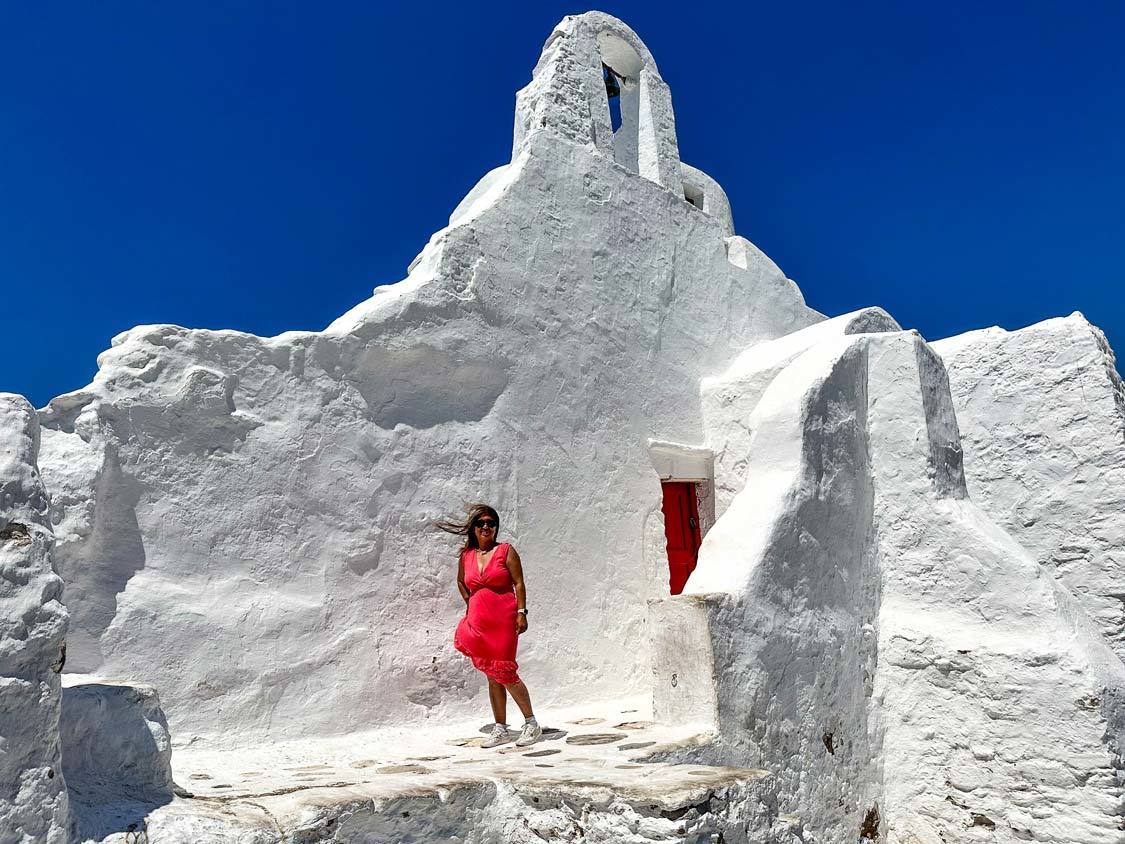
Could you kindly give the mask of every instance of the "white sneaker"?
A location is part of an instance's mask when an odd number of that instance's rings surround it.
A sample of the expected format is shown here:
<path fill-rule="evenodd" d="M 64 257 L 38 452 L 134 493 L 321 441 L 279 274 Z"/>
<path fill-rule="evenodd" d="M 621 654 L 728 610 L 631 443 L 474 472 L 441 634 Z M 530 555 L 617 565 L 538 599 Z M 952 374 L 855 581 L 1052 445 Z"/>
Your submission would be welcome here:
<path fill-rule="evenodd" d="M 523 747 L 531 745 L 538 741 L 542 735 L 542 729 L 534 718 L 526 720 L 520 735 L 517 739 L 515 743 L 518 747 Z"/>
<path fill-rule="evenodd" d="M 487 736 L 481 745 L 482 748 L 492 748 L 508 742 L 511 738 L 507 726 L 502 724 L 496 723 L 491 726 Z"/>

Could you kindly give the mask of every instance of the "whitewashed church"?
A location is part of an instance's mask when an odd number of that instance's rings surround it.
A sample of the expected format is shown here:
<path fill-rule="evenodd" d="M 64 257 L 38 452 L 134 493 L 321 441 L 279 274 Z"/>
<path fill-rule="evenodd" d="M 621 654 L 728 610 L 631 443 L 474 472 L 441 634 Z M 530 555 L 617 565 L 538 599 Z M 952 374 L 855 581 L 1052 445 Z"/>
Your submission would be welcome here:
<path fill-rule="evenodd" d="M 641 39 L 621 21 L 596 11 L 560 21 L 517 100 L 511 159 L 482 177 L 396 283 L 381 287 L 322 331 L 263 336 L 162 325 L 139 326 L 114 338 L 91 385 L 36 410 L 19 396 L 0 394 L 0 842 L 532 842 L 829 844 L 994 842 L 1125 843 L 1121 750 L 1125 730 L 1125 391 L 1104 336 L 1078 313 L 1010 332 L 992 328 L 930 343 L 877 307 L 831 316 L 809 307 L 796 283 L 736 230 L 722 186 L 679 156 L 671 92 Z M 534 747 L 480 748 L 488 697 L 481 677 L 451 643 L 460 614 L 455 543 L 430 523 L 474 500 L 492 503 L 523 561 L 531 629 L 520 639 L 520 665 L 546 733 Z"/>

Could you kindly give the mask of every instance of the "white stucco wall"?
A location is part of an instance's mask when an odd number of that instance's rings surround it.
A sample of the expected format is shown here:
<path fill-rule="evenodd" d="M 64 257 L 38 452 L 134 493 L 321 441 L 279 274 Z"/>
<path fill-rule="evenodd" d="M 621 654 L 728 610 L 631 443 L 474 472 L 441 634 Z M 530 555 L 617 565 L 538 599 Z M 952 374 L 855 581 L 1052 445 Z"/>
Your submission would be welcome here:
<path fill-rule="evenodd" d="M 1078 313 L 1010 332 L 995 328 L 972 332 L 933 344 L 946 363 L 963 438 L 968 481 L 974 500 L 1083 603 L 1119 656 L 1125 656 L 1125 391 L 1105 336 Z"/>

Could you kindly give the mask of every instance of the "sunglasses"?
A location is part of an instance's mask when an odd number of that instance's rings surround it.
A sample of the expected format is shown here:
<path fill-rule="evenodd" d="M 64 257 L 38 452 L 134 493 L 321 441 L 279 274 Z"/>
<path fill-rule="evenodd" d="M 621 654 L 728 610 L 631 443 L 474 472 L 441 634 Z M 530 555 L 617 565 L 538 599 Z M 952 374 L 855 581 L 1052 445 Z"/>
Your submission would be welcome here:
<path fill-rule="evenodd" d="M 488 520 L 480 520 L 476 522 L 475 521 L 474 526 L 478 528 L 484 528 L 495 529 L 498 524 L 496 521 Z"/>

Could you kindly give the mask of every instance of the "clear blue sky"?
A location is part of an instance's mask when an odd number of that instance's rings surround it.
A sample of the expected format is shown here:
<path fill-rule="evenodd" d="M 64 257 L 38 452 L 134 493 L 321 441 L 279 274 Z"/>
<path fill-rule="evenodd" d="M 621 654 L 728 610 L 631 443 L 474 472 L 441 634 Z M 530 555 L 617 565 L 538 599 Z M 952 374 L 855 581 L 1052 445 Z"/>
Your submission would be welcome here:
<path fill-rule="evenodd" d="M 273 334 L 290 329 L 320 329 L 379 285 L 403 278 L 408 263 L 482 173 L 508 160 L 515 90 L 523 86 L 555 21 L 585 8 L 559 3 L 143 3 L 8 3 L 0 36 L 0 338 L 0 389 L 25 393 L 35 404 L 88 383 L 111 336 L 135 324 L 161 322 Z M 1011 328 L 1081 309 L 1125 355 L 1125 106 L 1125 3 L 629 3 L 605 2 L 599 7 L 629 22 L 650 47 L 673 94 L 682 157 L 720 180 L 731 198 L 737 230 L 763 248 L 801 286 L 810 304 L 829 315 L 877 303 L 931 340 L 992 323 Z"/>

